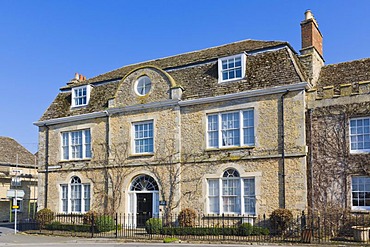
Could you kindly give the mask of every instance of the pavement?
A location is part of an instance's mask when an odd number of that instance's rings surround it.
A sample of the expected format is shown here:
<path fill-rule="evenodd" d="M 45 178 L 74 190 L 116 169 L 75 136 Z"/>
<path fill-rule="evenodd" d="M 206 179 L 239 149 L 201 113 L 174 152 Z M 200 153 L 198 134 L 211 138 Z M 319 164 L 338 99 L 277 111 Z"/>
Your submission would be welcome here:
<path fill-rule="evenodd" d="M 0 244 L 4 245 L 5 244 L 13 244 L 17 243 L 19 244 L 24 243 L 22 244 L 37 243 L 60 243 L 68 241 L 72 240 L 64 237 L 53 236 L 37 235 L 29 235 L 21 232 L 17 232 L 15 235 L 14 226 L 8 225 L 7 223 L 6 225 L 2 224 L 1 226 L 0 224 Z"/>

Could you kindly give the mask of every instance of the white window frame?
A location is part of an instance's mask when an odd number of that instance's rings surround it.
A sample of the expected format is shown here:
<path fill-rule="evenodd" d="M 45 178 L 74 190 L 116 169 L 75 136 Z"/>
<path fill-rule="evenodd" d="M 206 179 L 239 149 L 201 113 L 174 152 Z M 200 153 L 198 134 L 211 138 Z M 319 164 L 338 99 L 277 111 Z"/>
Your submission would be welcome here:
<path fill-rule="evenodd" d="M 245 77 L 246 63 L 246 56 L 243 52 L 243 54 L 240 54 L 226 57 L 220 58 L 218 60 L 218 82 L 220 83 L 232 81 L 239 80 Z M 232 70 L 236 71 L 234 70 L 236 69 L 232 68 L 223 69 L 223 62 L 226 61 L 234 59 L 234 62 L 236 58 L 240 58 L 241 62 L 241 75 L 240 77 L 236 77 L 229 79 L 223 79 L 223 72 L 227 70 L 228 71 Z"/>
<path fill-rule="evenodd" d="M 85 213 L 90 210 L 91 204 L 91 185 L 88 183 L 72 183 L 72 179 L 75 177 L 79 179 L 81 181 L 79 177 L 77 176 L 73 176 L 70 180 L 68 184 L 60 184 L 60 212 L 63 213 Z M 79 191 L 79 195 L 75 196 L 72 199 L 73 194 L 72 191 L 72 187 L 78 187 Z M 73 201 L 76 202 L 74 203 L 79 202 L 80 206 L 80 210 L 76 210 L 73 206 Z"/>
<path fill-rule="evenodd" d="M 140 77 L 136 80 L 134 87 L 135 93 L 140 96 L 144 96 L 148 94 L 151 90 L 152 86 L 152 82 L 150 78 L 146 75 L 144 75 Z M 141 88 L 143 89 L 143 92 L 139 92 L 140 87 Z M 145 83 L 142 86 L 138 85 L 141 83 Z"/>
<path fill-rule="evenodd" d="M 256 215 L 256 178 L 248 176 L 248 177 L 241 176 L 237 177 L 232 177 L 210 178 L 207 179 L 207 212 L 210 214 L 223 214 L 240 215 Z M 225 181 L 233 181 L 237 186 L 235 193 L 231 193 L 234 195 L 229 195 L 225 194 L 223 190 Z M 235 207 L 233 211 L 225 210 L 224 199 L 235 197 Z M 253 190 L 254 190 L 252 194 L 247 194 L 245 191 L 245 186 L 246 180 L 253 180 Z M 248 211 L 245 203 L 247 199 L 250 200 L 254 200 L 254 212 Z M 210 194 L 210 181 L 217 184 L 215 188 Z M 218 211 L 211 210 L 211 203 L 212 201 L 218 210 Z"/>
<path fill-rule="evenodd" d="M 89 104 L 90 96 L 91 86 L 89 85 L 85 85 L 83 86 L 75 87 L 70 90 L 72 90 L 71 107 L 80 107 L 85 106 Z M 78 92 L 80 90 L 84 90 L 84 89 L 86 90 L 86 94 L 82 96 L 79 96 L 75 93 Z M 82 98 L 86 98 L 85 103 L 76 103 L 77 99 L 84 99 Z"/>
<path fill-rule="evenodd" d="M 89 159 L 92 157 L 91 142 L 91 130 L 89 129 L 82 129 L 84 130 L 80 130 L 61 132 L 61 160 L 65 161 L 70 160 L 74 160 Z M 74 138 L 71 137 L 76 133 L 81 133 L 81 143 L 75 144 L 77 143 L 73 143 Z M 74 150 L 76 150 L 77 146 L 81 146 L 81 157 L 76 157 L 75 158 L 76 154 Z M 86 134 L 89 133 L 88 135 Z"/>
<path fill-rule="evenodd" d="M 220 149 L 224 148 L 241 147 L 251 147 L 255 146 L 255 127 L 256 129 L 255 122 L 256 124 L 255 117 L 255 113 L 254 108 L 250 108 L 246 109 L 233 111 L 228 111 L 215 113 L 211 113 L 206 115 L 206 125 L 207 130 L 206 137 L 206 145 L 208 149 L 216 148 L 220 148 Z M 222 116 L 226 114 L 232 114 L 237 112 L 239 115 L 239 127 L 234 130 L 239 130 L 239 145 L 224 145 L 224 138 L 228 139 L 227 136 L 225 137 L 225 130 L 223 130 Z M 253 126 L 248 125 L 244 125 L 244 112 L 252 112 L 253 116 Z M 210 117 L 214 117 L 217 116 L 217 130 L 212 129 L 212 130 L 209 129 L 210 125 L 209 120 Z M 210 146 L 210 137 L 211 133 L 216 133 L 217 131 L 217 136 L 218 140 L 217 142 L 217 146 Z M 253 138 L 253 142 L 249 142 L 248 140 L 245 140 L 244 135 L 247 129 L 252 129 Z M 226 131 L 232 131 L 229 127 Z"/>
<path fill-rule="evenodd" d="M 350 153 L 368 153 L 370 152 L 370 148 L 363 148 L 361 149 L 352 147 L 353 145 L 357 145 L 358 143 L 362 143 L 362 145 L 365 145 L 365 138 L 370 138 L 370 117 L 361 117 L 357 118 L 353 118 L 349 119 L 349 137 Z M 364 121 L 369 122 L 368 126 L 363 125 L 362 128 L 357 126 L 357 122 L 358 120 L 362 121 L 364 125 Z M 356 127 L 352 126 L 352 121 L 356 121 Z M 357 139 L 356 142 L 353 142 L 353 139 Z M 363 133 L 358 133 L 359 131 Z M 358 140 L 361 139 L 363 140 Z"/>
<path fill-rule="evenodd" d="M 370 210 L 370 205 L 368 206 L 362 205 L 364 206 L 354 206 L 353 204 L 355 197 L 354 199 L 354 194 L 357 193 L 365 193 L 365 196 L 367 195 L 366 194 L 370 194 L 370 177 L 368 176 L 354 176 L 352 177 L 351 192 L 351 202 L 352 210 Z M 357 180 L 358 179 L 365 179 L 365 186 L 361 188 L 359 187 L 362 186 L 364 185 L 362 184 L 358 184 L 358 182 L 353 180 Z M 357 183 L 357 190 L 354 190 L 355 183 Z M 365 200 L 366 200 L 366 196 L 365 198 L 362 199 Z M 358 201 L 360 201 L 359 199 Z"/>
<path fill-rule="evenodd" d="M 150 120 L 146 121 L 136 122 L 132 123 L 132 153 L 136 155 L 148 154 L 152 154 L 154 153 L 155 141 L 155 135 L 154 130 L 155 126 L 154 124 L 154 120 Z M 152 124 L 152 136 L 139 138 L 136 138 L 135 127 L 141 125 L 145 125 L 147 124 Z M 137 152 L 136 150 L 137 144 L 136 146 L 136 141 L 141 140 L 148 140 L 152 139 L 152 150 L 148 152 L 142 151 L 144 152 Z"/>

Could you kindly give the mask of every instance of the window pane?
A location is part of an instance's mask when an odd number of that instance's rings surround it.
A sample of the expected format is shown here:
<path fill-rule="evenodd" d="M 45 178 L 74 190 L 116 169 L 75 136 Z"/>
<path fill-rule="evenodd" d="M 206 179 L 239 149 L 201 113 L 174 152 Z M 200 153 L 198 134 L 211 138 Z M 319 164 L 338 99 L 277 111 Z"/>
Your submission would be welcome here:
<path fill-rule="evenodd" d="M 135 135 L 135 153 L 149 153 L 153 152 L 153 145 L 154 141 L 153 136 L 153 123 L 151 122 L 149 123 L 142 123 L 136 124 L 134 125 Z"/>
<path fill-rule="evenodd" d="M 359 207 L 358 209 L 362 209 L 367 210 L 370 205 L 368 204 L 370 199 L 370 177 L 353 177 L 352 180 L 352 206 Z"/>
<path fill-rule="evenodd" d="M 244 145 L 254 145 L 254 112 L 253 110 L 243 111 L 243 124 L 244 124 L 243 128 L 244 134 Z"/>
<path fill-rule="evenodd" d="M 210 213 L 219 213 L 219 198 L 217 197 L 209 197 L 209 207 Z"/>
<path fill-rule="evenodd" d="M 370 128 L 369 124 L 370 122 L 370 118 L 366 117 L 368 118 L 354 119 L 350 120 L 350 144 L 351 150 L 370 151 L 370 136 L 369 131 L 370 133 Z"/>
<path fill-rule="evenodd" d="M 241 65 L 241 57 L 237 57 L 236 59 L 235 57 L 235 65 L 236 67 L 240 67 Z"/>
<path fill-rule="evenodd" d="M 234 59 L 229 59 L 228 62 L 228 67 L 230 68 L 234 68 Z"/>
<path fill-rule="evenodd" d="M 63 159 L 68 160 L 69 158 L 69 133 L 64 133 L 62 134 L 63 142 L 62 147 L 63 155 Z"/>
<path fill-rule="evenodd" d="M 219 213 L 219 180 L 217 179 L 211 179 L 209 180 L 208 181 L 208 186 L 209 204 L 209 209 L 211 213 Z"/>
<path fill-rule="evenodd" d="M 85 157 L 87 158 L 91 158 L 91 141 L 90 130 L 85 130 L 85 142 L 84 140 L 85 146 Z"/>
<path fill-rule="evenodd" d="M 61 185 L 62 199 L 61 197 L 62 205 L 62 212 L 67 213 L 68 211 L 68 186 L 66 185 Z"/>
<path fill-rule="evenodd" d="M 235 112 L 233 113 L 226 113 L 221 115 L 222 120 L 221 125 L 222 131 L 222 145 L 225 146 L 239 146 L 240 144 L 240 139 L 239 116 L 239 112 Z"/>
<path fill-rule="evenodd" d="M 244 179 L 244 207 L 245 213 L 251 214 L 255 214 L 255 183 L 254 178 L 247 178 L 249 179 Z"/>
<path fill-rule="evenodd" d="M 90 185 L 86 184 L 85 186 L 84 184 L 84 211 L 86 212 L 90 210 Z"/>
<path fill-rule="evenodd" d="M 235 77 L 237 78 L 241 78 L 242 74 L 242 72 L 240 68 L 238 69 L 236 69 L 235 72 Z"/>
<path fill-rule="evenodd" d="M 84 105 L 87 103 L 87 88 L 85 87 L 81 88 L 74 89 L 73 93 L 74 99 L 73 98 L 75 106 Z"/>
<path fill-rule="evenodd" d="M 217 179 L 212 179 L 208 180 L 209 182 L 209 192 L 208 192 L 210 196 L 218 196 L 219 194 L 219 180 Z"/>
<path fill-rule="evenodd" d="M 235 70 L 230 70 L 229 73 L 229 79 L 231 79 L 235 78 Z"/>
<path fill-rule="evenodd" d="M 222 70 L 220 71 L 222 74 L 222 80 L 228 80 L 236 78 L 241 78 L 242 76 L 242 69 L 243 69 L 241 56 L 237 56 L 239 57 L 235 57 L 222 60 Z"/>

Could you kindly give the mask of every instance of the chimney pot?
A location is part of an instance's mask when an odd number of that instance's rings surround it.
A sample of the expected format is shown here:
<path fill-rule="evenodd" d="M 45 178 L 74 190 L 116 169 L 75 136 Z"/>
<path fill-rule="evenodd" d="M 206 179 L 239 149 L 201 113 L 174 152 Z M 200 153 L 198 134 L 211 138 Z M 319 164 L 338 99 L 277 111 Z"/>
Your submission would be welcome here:
<path fill-rule="evenodd" d="M 79 80 L 82 81 L 83 81 L 83 75 L 81 73 L 79 76 Z"/>
<path fill-rule="evenodd" d="M 79 75 L 76 71 L 75 75 L 75 79 L 77 79 L 78 81 L 79 77 Z"/>
<path fill-rule="evenodd" d="M 311 10 L 306 10 L 305 15 L 305 20 L 313 19 L 314 18 L 312 14 Z"/>

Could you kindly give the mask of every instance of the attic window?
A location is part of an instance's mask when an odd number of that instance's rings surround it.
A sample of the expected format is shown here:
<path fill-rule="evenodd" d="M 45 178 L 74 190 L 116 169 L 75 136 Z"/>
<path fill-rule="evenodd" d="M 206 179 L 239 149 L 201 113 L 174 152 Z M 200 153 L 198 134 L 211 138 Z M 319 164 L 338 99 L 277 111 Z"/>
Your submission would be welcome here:
<path fill-rule="evenodd" d="M 86 85 L 84 86 L 76 87 L 72 89 L 72 107 L 76 107 L 85 106 L 89 103 L 90 93 L 90 85 Z"/>
<path fill-rule="evenodd" d="M 218 59 L 218 68 L 219 82 L 223 82 L 236 80 L 241 79 L 245 76 L 245 54 L 240 54 L 238 55 L 221 58 Z"/>

